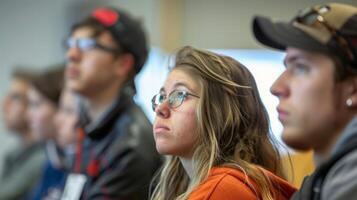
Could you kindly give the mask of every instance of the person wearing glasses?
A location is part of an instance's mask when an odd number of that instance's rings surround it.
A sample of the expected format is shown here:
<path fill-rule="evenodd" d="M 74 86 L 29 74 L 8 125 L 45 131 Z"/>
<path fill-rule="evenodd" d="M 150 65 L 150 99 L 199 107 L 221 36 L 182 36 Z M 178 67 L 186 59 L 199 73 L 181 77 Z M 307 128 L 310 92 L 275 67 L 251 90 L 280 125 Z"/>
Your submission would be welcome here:
<path fill-rule="evenodd" d="M 140 23 L 123 10 L 112 8 L 99 8 L 92 11 L 91 15 L 73 26 L 69 38 L 65 41 L 67 62 L 66 73 L 67 88 L 80 95 L 80 126 L 77 141 L 74 165 L 71 173 L 68 177 L 62 199 L 126 199 L 135 200 L 148 199 L 150 180 L 161 164 L 161 156 L 156 152 L 152 131 L 152 126 L 142 110 L 134 103 L 133 98 L 135 94 L 134 78 L 141 70 L 146 60 L 148 53 L 148 48 L 145 35 Z"/>
<path fill-rule="evenodd" d="M 286 51 L 284 62 L 286 69 L 271 87 L 272 94 L 278 97 L 279 103 L 277 110 L 283 127 L 282 138 L 287 145 L 298 150 L 313 150 L 315 161 L 317 167 L 314 173 L 304 181 L 301 189 L 296 193 L 292 199 L 307 199 L 342 200 L 356 199 L 357 195 L 357 105 L 357 7 L 338 3 L 332 3 L 325 5 L 317 5 L 301 11 L 290 23 L 280 22 L 273 22 L 268 17 L 256 16 L 253 22 L 253 29 L 256 39 L 263 44 L 274 49 Z"/>
<path fill-rule="evenodd" d="M 176 54 L 175 63 L 159 93 L 152 98 L 152 107 L 156 115 L 153 127 L 156 146 L 159 153 L 169 156 L 160 174 L 157 186 L 152 195 L 152 200 L 171 199 L 186 199 L 193 200 L 204 199 L 219 200 L 282 199 L 288 199 L 296 190 L 284 180 L 280 157 L 273 135 L 269 131 L 269 122 L 266 110 L 260 98 L 254 78 L 247 68 L 232 58 L 187 46 L 180 49 Z"/>
<path fill-rule="evenodd" d="M 28 120 L 26 114 L 29 109 L 29 102 L 27 95 L 31 87 L 30 82 L 34 75 L 33 72 L 20 68 L 16 68 L 12 73 L 10 86 L 5 95 L 2 106 L 2 114 L 5 127 L 10 131 L 17 135 L 20 144 L 12 151 L 5 156 L 3 170 L 0 179 L 0 199 L 13 200 L 22 199 L 31 193 L 33 186 L 40 178 L 42 172 L 43 164 L 46 158 L 44 144 L 32 131 Z"/>

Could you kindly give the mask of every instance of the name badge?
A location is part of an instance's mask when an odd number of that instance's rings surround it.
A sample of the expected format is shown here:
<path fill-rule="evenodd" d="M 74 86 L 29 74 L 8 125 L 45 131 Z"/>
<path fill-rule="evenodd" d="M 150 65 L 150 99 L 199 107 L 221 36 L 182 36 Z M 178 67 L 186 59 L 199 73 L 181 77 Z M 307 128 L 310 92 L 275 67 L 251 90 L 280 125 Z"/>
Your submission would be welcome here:
<path fill-rule="evenodd" d="M 79 200 L 83 191 L 84 186 L 87 179 L 87 178 L 85 175 L 81 174 L 75 174 L 71 173 L 73 174 L 69 174 L 67 178 L 66 183 L 63 194 L 61 198 L 61 200 Z"/>

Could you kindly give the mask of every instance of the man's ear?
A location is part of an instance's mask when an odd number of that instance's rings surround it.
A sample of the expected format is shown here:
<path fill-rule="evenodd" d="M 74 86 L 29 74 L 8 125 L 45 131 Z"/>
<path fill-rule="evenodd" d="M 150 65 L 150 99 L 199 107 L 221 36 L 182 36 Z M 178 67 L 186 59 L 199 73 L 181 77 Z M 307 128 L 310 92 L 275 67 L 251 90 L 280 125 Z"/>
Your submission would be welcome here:
<path fill-rule="evenodd" d="M 134 68 L 134 58 L 132 54 L 126 53 L 127 54 L 120 55 L 117 59 L 115 68 L 115 72 L 118 76 L 119 77 L 127 77 Z"/>
<path fill-rule="evenodd" d="M 346 105 L 351 108 L 357 108 L 357 76 L 353 76 L 348 80 L 347 91 Z"/>

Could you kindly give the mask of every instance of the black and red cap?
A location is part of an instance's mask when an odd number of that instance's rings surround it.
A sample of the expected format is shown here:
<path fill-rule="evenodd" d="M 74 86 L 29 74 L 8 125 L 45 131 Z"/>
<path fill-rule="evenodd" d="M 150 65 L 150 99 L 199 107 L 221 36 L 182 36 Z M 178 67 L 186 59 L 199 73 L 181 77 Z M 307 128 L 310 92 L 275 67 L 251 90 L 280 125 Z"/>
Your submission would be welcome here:
<path fill-rule="evenodd" d="M 134 56 L 135 60 L 135 66 L 136 73 L 140 72 L 147 58 L 148 54 L 148 49 L 146 36 L 140 22 L 135 19 L 124 11 L 116 8 L 107 8 L 97 8 L 91 13 L 91 17 L 98 21 L 102 25 L 107 28 L 114 38 L 119 44 L 121 48 L 130 53 Z"/>

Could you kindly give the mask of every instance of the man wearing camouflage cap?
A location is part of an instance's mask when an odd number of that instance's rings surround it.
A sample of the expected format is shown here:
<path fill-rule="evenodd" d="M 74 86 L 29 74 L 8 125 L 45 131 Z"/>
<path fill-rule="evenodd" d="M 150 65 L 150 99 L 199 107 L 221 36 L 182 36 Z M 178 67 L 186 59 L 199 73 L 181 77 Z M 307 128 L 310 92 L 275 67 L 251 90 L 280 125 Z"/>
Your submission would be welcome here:
<path fill-rule="evenodd" d="M 357 7 L 338 3 L 332 3 L 325 5 L 317 5 L 302 11 L 288 23 L 282 22 L 274 22 L 268 18 L 259 16 L 255 17 L 253 23 L 253 29 L 256 39 L 261 43 L 272 48 L 286 51 L 284 62 L 286 69 L 271 87 L 271 93 L 279 98 L 279 104 L 277 109 L 283 128 L 282 139 L 289 146 L 298 150 L 304 150 L 313 149 L 317 168 L 311 176 L 305 179 L 299 192 L 295 193 L 292 199 L 352 200 L 357 198 L 357 80 Z"/>

